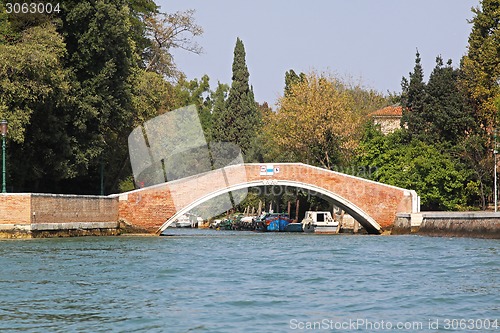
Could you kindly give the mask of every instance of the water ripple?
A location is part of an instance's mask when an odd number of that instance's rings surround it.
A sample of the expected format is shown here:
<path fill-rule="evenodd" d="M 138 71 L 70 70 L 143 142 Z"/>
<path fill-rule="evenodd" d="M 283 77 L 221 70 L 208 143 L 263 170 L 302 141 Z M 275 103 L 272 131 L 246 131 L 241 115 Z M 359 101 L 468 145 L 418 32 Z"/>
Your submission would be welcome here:
<path fill-rule="evenodd" d="M 27 332 L 51 331 L 58 332 L 289 332 L 291 319 L 299 321 L 365 319 L 391 321 L 422 321 L 449 318 L 464 319 L 499 318 L 500 270 L 500 242 L 493 240 L 435 238 L 412 236 L 381 237 L 363 236 L 326 236 L 291 234 L 261 234 L 249 232 L 218 232 L 210 230 L 173 230 L 170 237 L 98 237 L 0 242 L 0 287 L 2 291 L 0 306 L 0 330 Z"/>

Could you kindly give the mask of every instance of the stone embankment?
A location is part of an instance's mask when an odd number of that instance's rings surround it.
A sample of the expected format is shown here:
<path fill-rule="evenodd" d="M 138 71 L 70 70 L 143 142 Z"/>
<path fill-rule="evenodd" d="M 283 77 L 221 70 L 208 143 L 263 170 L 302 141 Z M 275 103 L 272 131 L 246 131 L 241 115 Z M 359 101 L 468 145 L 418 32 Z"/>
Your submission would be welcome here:
<path fill-rule="evenodd" d="M 486 212 L 422 212 L 417 214 L 398 214 L 392 230 L 392 234 L 416 234 L 428 236 L 457 237 L 470 237 L 500 239 L 500 213 Z"/>

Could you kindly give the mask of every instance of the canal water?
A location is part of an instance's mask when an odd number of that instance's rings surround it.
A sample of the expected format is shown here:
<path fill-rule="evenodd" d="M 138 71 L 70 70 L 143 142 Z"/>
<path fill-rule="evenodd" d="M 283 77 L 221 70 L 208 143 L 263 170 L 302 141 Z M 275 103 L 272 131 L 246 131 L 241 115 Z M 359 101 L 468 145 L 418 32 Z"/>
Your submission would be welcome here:
<path fill-rule="evenodd" d="M 197 230 L 169 230 L 167 237 L 86 237 L 78 238 L 0 241 L 0 331 L 15 332 L 297 332 L 303 331 L 424 332 L 500 332 L 500 244 L 498 240 L 431 238 L 415 236 L 337 236 Z"/>

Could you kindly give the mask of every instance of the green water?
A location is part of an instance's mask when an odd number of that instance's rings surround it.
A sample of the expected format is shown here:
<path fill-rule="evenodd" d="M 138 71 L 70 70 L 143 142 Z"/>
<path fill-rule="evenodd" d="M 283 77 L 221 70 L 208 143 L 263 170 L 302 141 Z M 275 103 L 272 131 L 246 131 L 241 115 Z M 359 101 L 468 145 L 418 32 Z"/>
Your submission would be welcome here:
<path fill-rule="evenodd" d="M 11 241 L 0 241 L 0 331 L 25 332 L 296 332 L 309 331 L 420 332 L 443 332 L 500 331 L 500 242 L 496 240 L 433 238 L 413 236 L 324 236 L 317 235 L 214 231 L 210 230 L 172 230 L 169 237 L 100 237 Z"/>

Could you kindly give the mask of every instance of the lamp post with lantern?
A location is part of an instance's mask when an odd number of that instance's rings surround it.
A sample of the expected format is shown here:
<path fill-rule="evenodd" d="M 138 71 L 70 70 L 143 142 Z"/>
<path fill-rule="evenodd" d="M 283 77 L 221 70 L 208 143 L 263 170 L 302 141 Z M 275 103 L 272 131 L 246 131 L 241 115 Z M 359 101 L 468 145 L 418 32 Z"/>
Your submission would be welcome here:
<path fill-rule="evenodd" d="M 0 130 L 2 137 L 2 193 L 6 193 L 6 143 L 6 139 L 8 128 L 8 123 L 5 119 L 0 122 Z"/>

